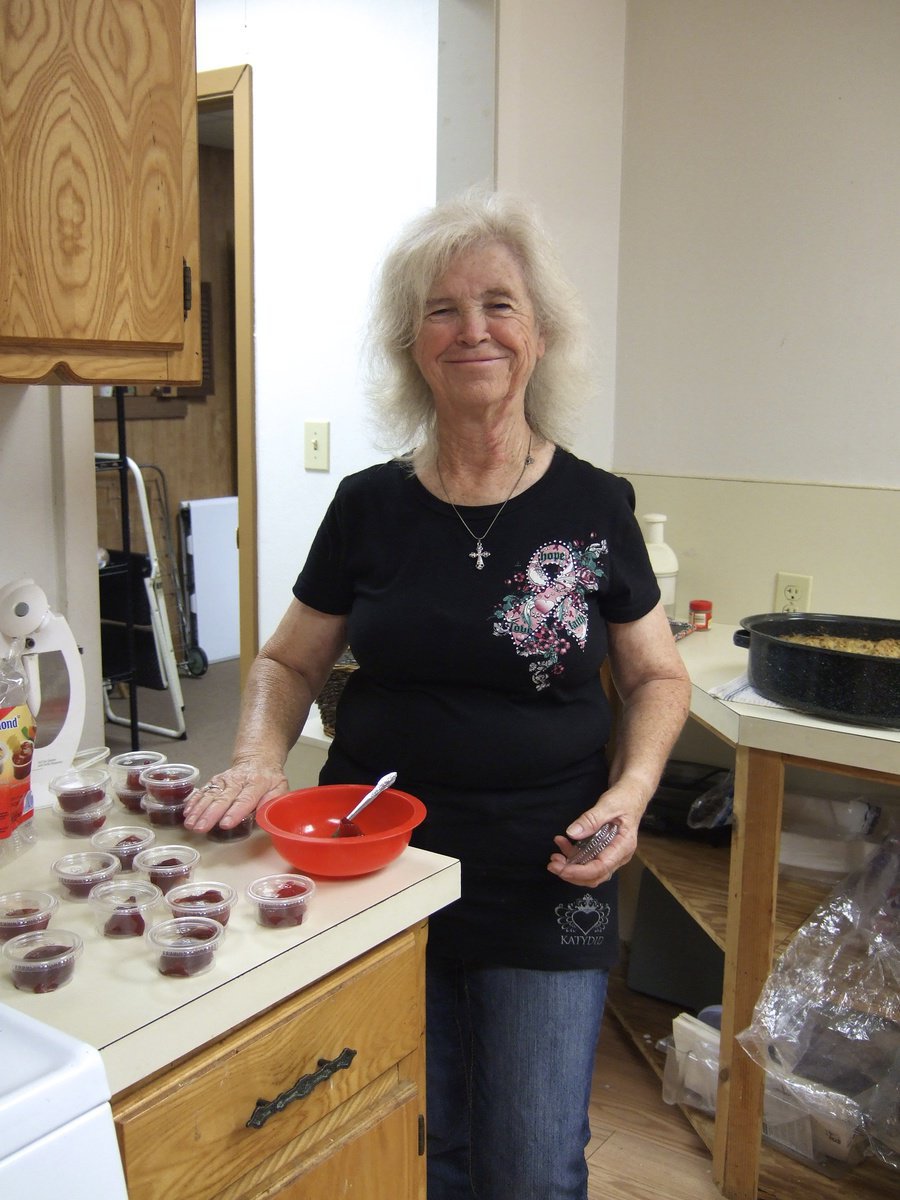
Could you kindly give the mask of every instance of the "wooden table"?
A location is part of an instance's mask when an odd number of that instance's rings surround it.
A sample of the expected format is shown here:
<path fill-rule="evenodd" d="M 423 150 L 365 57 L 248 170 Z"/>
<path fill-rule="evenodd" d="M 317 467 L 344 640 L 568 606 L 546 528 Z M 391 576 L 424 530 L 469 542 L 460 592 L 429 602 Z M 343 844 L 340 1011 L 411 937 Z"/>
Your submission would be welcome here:
<path fill-rule="evenodd" d="M 758 1195 L 786 1200 L 867 1200 L 892 1194 L 897 1185 L 896 1175 L 872 1162 L 841 1181 L 830 1179 L 761 1144 L 764 1073 L 734 1040 L 751 1022 L 755 1003 L 771 970 L 773 950 L 785 942 L 827 893 L 827 887 L 790 880 L 779 881 L 779 853 L 785 769 L 791 765 L 850 776 L 868 783 L 900 785 L 900 732 L 826 722 L 787 710 L 757 705 L 726 703 L 710 695 L 710 689 L 745 672 L 748 654 L 733 645 L 731 628 L 715 627 L 678 643 L 692 680 L 691 717 L 735 749 L 734 825 L 730 850 L 641 834 L 637 855 L 725 952 L 720 1074 L 715 1121 L 690 1108 L 684 1111 L 712 1150 L 715 1182 L 728 1200 L 756 1200 Z M 657 1036 L 670 1032 L 673 1007 L 635 996 L 619 985 L 611 994 L 610 1005 L 658 1071 L 662 1068 L 653 1048 Z"/>

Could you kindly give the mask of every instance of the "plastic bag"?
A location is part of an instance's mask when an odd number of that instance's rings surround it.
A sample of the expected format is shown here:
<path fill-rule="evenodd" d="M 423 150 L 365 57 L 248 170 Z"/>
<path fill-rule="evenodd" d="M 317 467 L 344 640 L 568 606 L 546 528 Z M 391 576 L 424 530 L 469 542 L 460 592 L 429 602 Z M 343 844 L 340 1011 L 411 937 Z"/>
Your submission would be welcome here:
<path fill-rule="evenodd" d="M 896 1100 L 900 1086 L 900 837 L 891 834 L 864 867 L 845 878 L 797 932 L 776 963 L 756 1005 L 751 1025 L 737 1037 L 744 1048 L 813 1119 L 822 1134 L 823 1153 L 851 1162 L 861 1149 L 900 1170 L 900 1116 Z"/>
<path fill-rule="evenodd" d="M 793 833 L 837 840 L 851 840 L 865 837 L 875 830 L 881 815 L 881 807 L 867 796 L 841 797 L 785 791 L 784 795 L 782 829 Z"/>
<path fill-rule="evenodd" d="M 735 774 L 731 771 L 706 791 L 694 800 L 688 813 L 687 824 L 692 829 L 711 829 L 732 824 Z"/>

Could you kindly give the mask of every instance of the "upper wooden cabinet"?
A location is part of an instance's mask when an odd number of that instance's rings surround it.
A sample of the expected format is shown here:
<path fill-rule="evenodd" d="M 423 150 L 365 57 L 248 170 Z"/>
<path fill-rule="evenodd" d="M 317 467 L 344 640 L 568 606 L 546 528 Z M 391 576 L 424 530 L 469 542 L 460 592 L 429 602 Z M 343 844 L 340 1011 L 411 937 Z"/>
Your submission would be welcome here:
<path fill-rule="evenodd" d="M 194 0 L 32 0 L 27 5 L 0 0 L 0 382 L 193 383 L 201 379 L 198 200 Z M 185 314 L 185 265 L 190 273 L 194 300 Z"/>

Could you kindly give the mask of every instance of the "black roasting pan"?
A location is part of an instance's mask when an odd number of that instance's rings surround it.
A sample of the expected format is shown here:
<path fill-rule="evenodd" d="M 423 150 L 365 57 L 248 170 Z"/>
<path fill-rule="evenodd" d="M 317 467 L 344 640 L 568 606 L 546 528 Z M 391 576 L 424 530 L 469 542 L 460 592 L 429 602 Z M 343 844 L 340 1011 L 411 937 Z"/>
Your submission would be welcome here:
<path fill-rule="evenodd" d="M 884 657 L 816 647 L 784 640 L 787 634 L 814 634 L 875 640 L 900 638 L 900 620 L 814 613 L 769 613 L 745 617 L 733 637 L 736 644 L 749 650 L 748 679 L 755 690 L 774 703 L 828 720 L 870 726 L 900 728 L 900 657 Z"/>

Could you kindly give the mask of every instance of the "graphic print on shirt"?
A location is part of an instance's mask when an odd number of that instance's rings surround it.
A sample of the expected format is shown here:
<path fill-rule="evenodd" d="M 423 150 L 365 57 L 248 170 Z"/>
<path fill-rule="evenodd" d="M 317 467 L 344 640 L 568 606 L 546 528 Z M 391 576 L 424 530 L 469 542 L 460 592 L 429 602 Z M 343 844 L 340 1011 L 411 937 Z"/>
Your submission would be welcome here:
<path fill-rule="evenodd" d="M 599 562 L 608 555 L 607 542 L 603 541 L 588 543 L 554 541 L 545 543 L 534 551 L 524 571 L 518 573 L 509 581 L 517 590 L 505 596 L 495 611 L 494 636 L 511 638 L 519 657 L 535 659 L 528 665 L 535 688 L 541 690 L 549 686 L 551 676 L 562 672 L 562 658 L 575 644 L 583 650 L 588 636 L 588 610 L 586 593 L 598 591 L 600 581 L 606 574 Z"/>
<path fill-rule="evenodd" d="M 610 904 L 598 901 L 586 891 L 578 900 L 571 903 L 557 905 L 555 909 L 558 923 L 562 931 L 560 944 L 577 946 L 602 944 L 610 916 Z"/>

